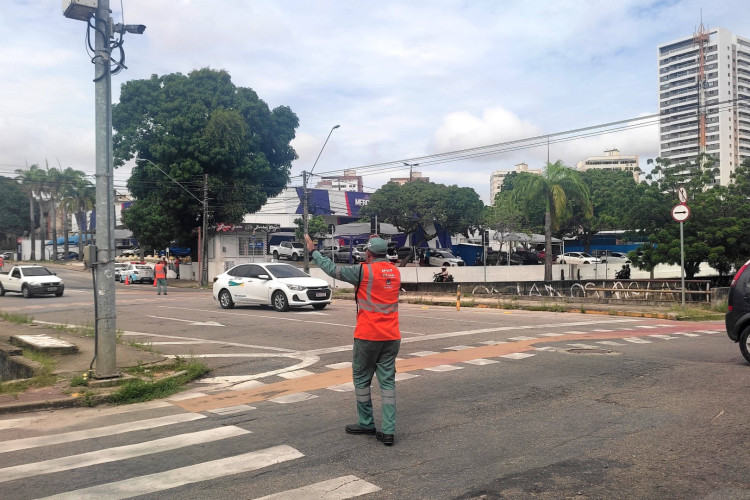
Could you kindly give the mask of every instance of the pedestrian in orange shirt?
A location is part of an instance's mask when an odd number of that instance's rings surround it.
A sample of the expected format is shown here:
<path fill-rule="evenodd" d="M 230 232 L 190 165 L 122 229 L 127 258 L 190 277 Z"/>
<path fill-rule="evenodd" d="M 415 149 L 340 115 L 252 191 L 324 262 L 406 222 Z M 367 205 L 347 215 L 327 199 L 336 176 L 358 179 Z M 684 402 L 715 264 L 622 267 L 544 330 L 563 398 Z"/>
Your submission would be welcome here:
<path fill-rule="evenodd" d="M 164 295 L 167 295 L 167 283 L 166 279 L 167 267 L 166 259 L 162 258 L 155 266 L 155 277 L 157 281 L 157 295 L 161 295 L 161 291 L 163 290 Z"/>

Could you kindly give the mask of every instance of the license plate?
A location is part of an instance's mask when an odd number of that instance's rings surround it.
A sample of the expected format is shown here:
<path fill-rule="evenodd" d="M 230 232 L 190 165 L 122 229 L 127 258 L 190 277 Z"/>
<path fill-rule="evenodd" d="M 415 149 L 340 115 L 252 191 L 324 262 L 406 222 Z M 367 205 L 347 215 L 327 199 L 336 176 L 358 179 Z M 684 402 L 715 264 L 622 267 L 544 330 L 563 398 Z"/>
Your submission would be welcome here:
<path fill-rule="evenodd" d="M 324 292 L 316 292 L 316 297 L 320 298 L 324 298 L 326 297 L 326 293 Z"/>

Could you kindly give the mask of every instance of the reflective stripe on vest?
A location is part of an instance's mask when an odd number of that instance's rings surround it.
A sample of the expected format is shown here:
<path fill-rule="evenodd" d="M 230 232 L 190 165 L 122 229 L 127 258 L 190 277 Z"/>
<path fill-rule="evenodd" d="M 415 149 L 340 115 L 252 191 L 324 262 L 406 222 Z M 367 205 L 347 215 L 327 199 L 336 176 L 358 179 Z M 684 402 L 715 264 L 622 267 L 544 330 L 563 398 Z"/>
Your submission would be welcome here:
<path fill-rule="evenodd" d="M 386 261 L 377 261 L 369 264 L 363 264 L 361 281 L 357 289 L 358 317 L 354 337 L 365 340 L 383 341 L 400 339 L 398 308 L 398 300 L 400 285 L 400 273 L 397 267 Z"/>

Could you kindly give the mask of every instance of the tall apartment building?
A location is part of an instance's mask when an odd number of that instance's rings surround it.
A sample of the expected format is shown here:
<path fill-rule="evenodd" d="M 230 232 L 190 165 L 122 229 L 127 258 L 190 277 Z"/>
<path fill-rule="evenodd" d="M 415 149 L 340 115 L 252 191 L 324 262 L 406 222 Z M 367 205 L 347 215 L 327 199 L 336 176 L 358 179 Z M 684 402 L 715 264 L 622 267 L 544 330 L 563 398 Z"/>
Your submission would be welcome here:
<path fill-rule="evenodd" d="M 639 160 L 637 155 L 621 155 L 618 149 L 611 149 L 604 152 L 605 156 L 590 156 L 577 163 L 577 171 L 585 171 L 590 169 L 609 170 L 621 170 L 631 172 L 636 183 L 639 183 Z"/>
<path fill-rule="evenodd" d="M 497 170 L 492 173 L 490 179 L 490 204 L 493 205 L 497 194 L 501 191 L 503 182 L 506 176 L 513 172 L 525 172 L 538 174 L 542 174 L 542 169 L 530 169 L 527 163 L 520 163 L 514 166 L 514 170 Z"/>
<path fill-rule="evenodd" d="M 740 37 L 723 28 L 705 29 L 701 25 L 694 35 L 658 46 L 660 133 L 660 156 L 676 164 L 694 161 L 699 153 L 703 152 L 714 157 L 719 170 L 714 182 L 726 186 L 736 166 L 750 156 L 750 39 Z"/>
<path fill-rule="evenodd" d="M 345 191 L 363 191 L 363 181 L 362 176 L 356 175 L 356 170 L 347 168 L 341 176 L 336 176 L 324 177 L 316 184 L 315 188 L 318 189 Z"/>

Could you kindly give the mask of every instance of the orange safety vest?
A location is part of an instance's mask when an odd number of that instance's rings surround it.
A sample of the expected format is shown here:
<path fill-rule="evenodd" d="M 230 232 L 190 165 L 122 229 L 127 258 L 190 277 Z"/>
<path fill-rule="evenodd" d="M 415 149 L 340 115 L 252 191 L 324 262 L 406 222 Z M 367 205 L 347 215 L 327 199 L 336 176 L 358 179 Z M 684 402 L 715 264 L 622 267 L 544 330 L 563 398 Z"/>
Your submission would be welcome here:
<path fill-rule="evenodd" d="M 357 323 L 354 334 L 355 339 L 381 341 L 396 340 L 401 338 L 399 326 L 398 303 L 400 284 L 400 273 L 397 267 L 388 261 L 380 261 L 362 265 L 362 277 L 357 289 L 356 295 L 358 308 L 357 317 Z"/>
<path fill-rule="evenodd" d="M 166 267 L 164 263 L 161 262 L 155 265 L 155 278 L 158 279 L 166 279 Z"/>

